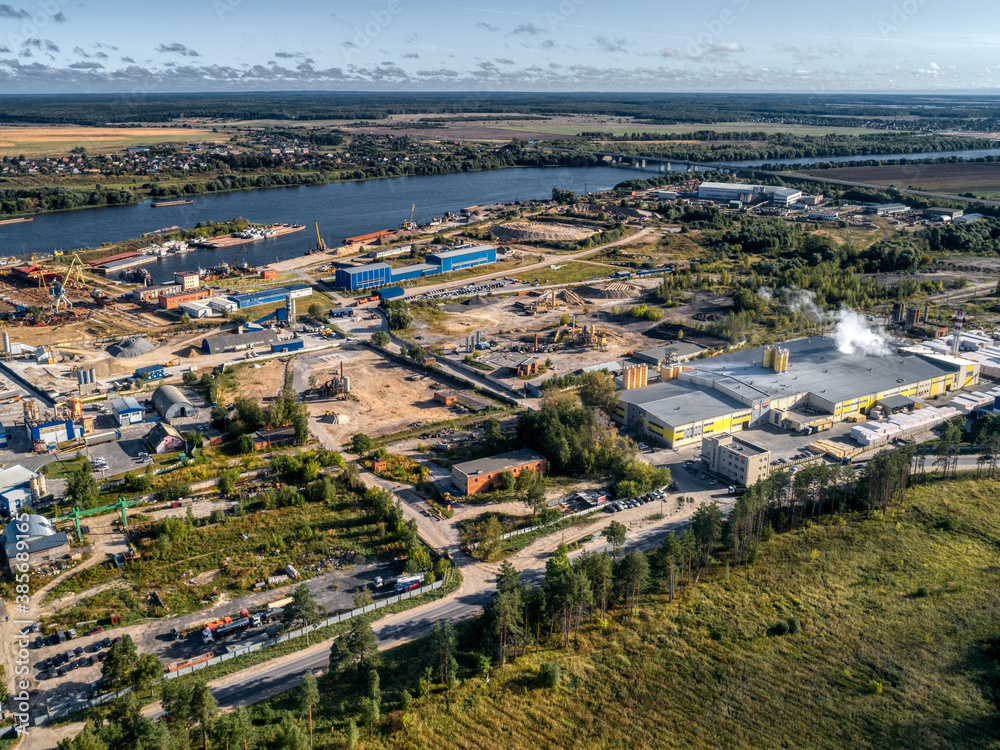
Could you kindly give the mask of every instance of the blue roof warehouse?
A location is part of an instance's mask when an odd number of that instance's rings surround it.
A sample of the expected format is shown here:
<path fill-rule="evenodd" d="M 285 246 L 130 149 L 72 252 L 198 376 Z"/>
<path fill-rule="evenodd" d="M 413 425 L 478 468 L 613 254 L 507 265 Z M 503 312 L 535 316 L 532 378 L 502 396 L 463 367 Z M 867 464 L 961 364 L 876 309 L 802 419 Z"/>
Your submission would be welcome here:
<path fill-rule="evenodd" d="M 353 267 L 337 269 L 335 276 L 335 286 L 351 291 L 372 288 L 409 281 L 428 276 L 455 271 L 496 262 L 496 248 L 488 245 L 476 246 L 469 245 L 458 249 L 427 254 L 425 263 L 415 264 L 394 268 L 385 263 L 379 262 Z"/>
<path fill-rule="evenodd" d="M 227 295 L 228 299 L 236 303 L 239 309 L 244 309 L 256 306 L 284 302 L 289 295 L 294 299 L 310 296 L 313 290 L 308 284 L 297 284 L 287 286 L 278 287 L 241 294 Z"/>

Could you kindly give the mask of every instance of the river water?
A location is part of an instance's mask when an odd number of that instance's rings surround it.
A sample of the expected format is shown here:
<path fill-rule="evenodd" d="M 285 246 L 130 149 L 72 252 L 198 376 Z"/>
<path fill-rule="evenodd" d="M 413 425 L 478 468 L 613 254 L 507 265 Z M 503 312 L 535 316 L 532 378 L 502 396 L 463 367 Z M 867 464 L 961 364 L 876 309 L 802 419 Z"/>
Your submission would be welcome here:
<path fill-rule="evenodd" d="M 198 196 L 188 205 L 152 208 L 149 201 L 129 206 L 88 209 L 40 215 L 31 223 L 0 225 L 0 256 L 76 249 L 139 237 L 143 233 L 174 226 L 185 229 L 204 221 L 224 221 L 238 217 L 257 223 L 304 223 L 306 231 L 246 244 L 246 262 L 258 266 L 301 255 L 316 244 L 313 222 L 318 220 L 322 236 L 329 246 L 340 245 L 344 238 L 384 229 L 394 229 L 410 218 L 411 206 L 415 205 L 414 221 L 422 222 L 473 205 L 550 197 L 554 187 L 578 192 L 605 190 L 630 177 L 621 170 L 603 167 L 554 167 L 546 168 L 524 168 L 326 184 L 318 186 L 300 186 Z M 223 250 L 197 250 L 144 265 L 156 283 L 172 280 L 174 272 L 214 266 L 234 259 L 239 246 Z"/>

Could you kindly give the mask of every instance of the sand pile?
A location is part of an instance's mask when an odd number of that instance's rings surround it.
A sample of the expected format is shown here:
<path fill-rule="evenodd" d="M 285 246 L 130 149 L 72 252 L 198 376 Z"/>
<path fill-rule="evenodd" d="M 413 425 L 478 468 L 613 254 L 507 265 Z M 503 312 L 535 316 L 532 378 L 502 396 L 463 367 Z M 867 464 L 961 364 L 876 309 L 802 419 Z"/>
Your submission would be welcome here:
<path fill-rule="evenodd" d="M 599 290 L 600 296 L 609 299 L 626 299 L 638 296 L 646 291 L 644 287 L 630 282 L 612 282 L 607 284 Z"/>
<path fill-rule="evenodd" d="M 129 337 L 122 340 L 108 347 L 106 351 L 114 357 L 119 358 L 131 358 L 141 356 L 152 352 L 156 350 L 157 346 L 152 342 L 147 339 L 138 337 Z"/>
<path fill-rule="evenodd" d="M 571 242 L 581 240 L 596 234 L 599 230 L 595 227 L 576 225 L 563 224 L 552 222 L 535 222 L 515 221 L 501 224 L 492 229 L 492 234 L 499 239 L 514 240 L 567 241 Z"/>

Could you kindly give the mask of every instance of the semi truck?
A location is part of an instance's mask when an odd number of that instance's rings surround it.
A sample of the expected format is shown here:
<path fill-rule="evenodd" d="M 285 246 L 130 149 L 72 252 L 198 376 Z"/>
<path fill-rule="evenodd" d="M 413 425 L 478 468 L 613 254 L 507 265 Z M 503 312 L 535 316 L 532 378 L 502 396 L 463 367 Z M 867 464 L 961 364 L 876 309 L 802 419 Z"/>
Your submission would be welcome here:
<path fill-rule="evenodd" d="M 411 590 L 417 588 L 423 583 L 424 575 L 421 573 L 413 575 L 401 577 L 396 580 L 394 588 L 397 593 Z"/>
<path fill-rule="evenodd" d="M 217 640 L 251 627 L 259 627 L 262 623 L 262 615 L 259 611 L 252 614 L 246 609 L 242 609 L 236 621 L 229 616 L 207 623 L 202 632 L 203 643 L 211 643 Z"/>

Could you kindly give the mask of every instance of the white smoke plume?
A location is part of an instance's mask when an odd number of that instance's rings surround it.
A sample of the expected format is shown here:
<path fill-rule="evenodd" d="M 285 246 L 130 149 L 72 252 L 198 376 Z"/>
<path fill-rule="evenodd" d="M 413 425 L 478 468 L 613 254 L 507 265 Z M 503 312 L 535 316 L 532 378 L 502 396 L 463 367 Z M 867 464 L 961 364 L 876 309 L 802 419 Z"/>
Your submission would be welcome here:
<path fill-rule="evenodd" d="M 840 352 L 847 354 L 858 354 L 872 356 L 885 356 L 892 353 L 892 342 L 886 331 L 881 328 L 873 328 L 867 319 L 861 314 L 845 306 L 832 314 L 825 311 L 817 304 L 815 293 L 809 290 L 797 288 L 783 288 L 775 290 L 762 286 L 757 292 L 758 296 L 766 301 L 777 300 L 791 312 L 803 314 L 816 323 L 834 327 L 834 339 Z"/>
<path fill-rule="evenodd" d="M 857 312 L 846 307 L 842 307 L 833 317 L 836 326 L 834 336 L 838 351 L 847 354 L 861 354 L 871 356 L 886 356 L 892 353 L 891 342 L 885 330 L 880 328 L 872 328 L 865 317 Z"/>

